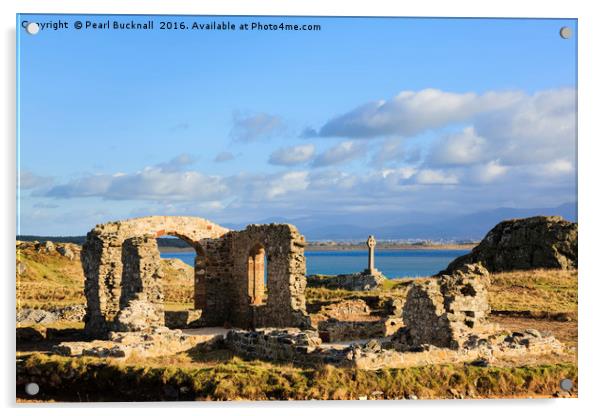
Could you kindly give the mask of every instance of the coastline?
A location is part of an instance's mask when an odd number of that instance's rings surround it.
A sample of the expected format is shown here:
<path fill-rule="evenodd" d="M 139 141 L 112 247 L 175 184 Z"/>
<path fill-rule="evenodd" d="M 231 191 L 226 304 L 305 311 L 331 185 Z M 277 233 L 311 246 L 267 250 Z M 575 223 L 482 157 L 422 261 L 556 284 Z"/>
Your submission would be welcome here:
<path fill-rule="evenodd" d="M 470 250 L 478 244 L 472 243 L 470 244 L 438 244 L 426 245 L 404 244 L 377 244 L 376 250 L 405 250 L 409 251 L 432 250 Z M 340 251 L 365 251 L 367 250 L 364 244 L 344 244 L 322 245 L 317 245 L 310 243 L 305 248 L 306 253 L 307 252 Z M 178 247 L 159 247 L 160 253 L 168 253 L 195 252 L 191 247 L 186 247 L 182 248 Z"/>

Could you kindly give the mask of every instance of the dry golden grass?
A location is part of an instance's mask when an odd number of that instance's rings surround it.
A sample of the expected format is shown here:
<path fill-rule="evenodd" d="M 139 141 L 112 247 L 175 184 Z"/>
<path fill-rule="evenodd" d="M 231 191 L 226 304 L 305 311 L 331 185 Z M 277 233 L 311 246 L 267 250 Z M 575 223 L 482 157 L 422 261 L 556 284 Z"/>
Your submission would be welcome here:
<path fill-rule="evenodd" d="M 54 307 L 85 304 L 83 270 L 79 258 L 71 260 L 57 253 L 40 253 L 31 248 L 17 250 L 17 261 L 25 265 L 25 271 L 16 277 L 17 308 L 33 308 L 48 309 Z M 179 260 L 174 259 L 162 260 L 163 281 L 166 304 L 167 308 L 171 310 L 185 309 L 192 306 L 193 296 L 193 269 Z"/>
<path fill-rule="evenodd" d="M 576 314 L 578 305 L 578 279 L 576 270 L 531 270 L 492 274 L 492 283 L 489 293 L 491 308 L 498 311 L 521 311 L 567 313 Z"/>
<path fill-rule="evenodd" d="M 78 258 L 71 260 L 57 253 L 39 253 L 32 248 L 17 250 L 17 261 L 25 265 L 25 271 L 16 278 L 17 308 L 24 308 L 31 307 L 38 308 L 47 308 L 53 306 L 65 306 L 85 303 L 83 288 L 84 277 L 81 263 Z"/>
<path fill-rule="evenodd" d="M 408 291 L 412 283 L 427 280 L 430 278 L 406 278 L 404 279 L 391 279 L 386 281 L 382 287 L 373 290 L 365 291 L 352 291 L 341 289 L 334 289 L 310 287 L 306 288 L 305 295 L 308 303 L 329 302 L 336 302 L 348 299 L 356 298 L 359 296 L 380 296 L 387 295 L 402 299 L 406 297 Z"/>

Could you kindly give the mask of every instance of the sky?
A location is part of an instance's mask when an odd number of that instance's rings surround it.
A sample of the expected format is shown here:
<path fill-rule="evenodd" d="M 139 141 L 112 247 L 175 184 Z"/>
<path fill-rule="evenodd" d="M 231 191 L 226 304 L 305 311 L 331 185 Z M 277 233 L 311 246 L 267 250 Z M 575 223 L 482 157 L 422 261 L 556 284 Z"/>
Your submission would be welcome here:
<path fill-rule="evenodd" d="M 69 29 L 53 30 L 51 24 L 36 35 L 17 30 L 18 144 L 18 234 L 53 235 L 82 235 L 101 222 L 148 215 L 195 215 L 225 225 L 311 218 L 316 224 L 359 223 L 378 226 L 411 221 L 414 215 L 433 219 L 501 208 L 546 208 L 577 201 L 576 71 L 577 25 L 576 20 L 535 19 L 477 19 L 155 16 L 19 15 L 18 22 L 69 22 Z M 153 31 L 72 29 L 75 21 L 144 22 L 153 19 Z M 238 27 L 235 31 L 160 30 L 160 21 L 192 23 L 231 22 Z M 240 23 L 320 24 L 320 31 L 238 30 Z M 574 35 L 568 40 L 558 35 L 561 27 L 570 26 Z"/>

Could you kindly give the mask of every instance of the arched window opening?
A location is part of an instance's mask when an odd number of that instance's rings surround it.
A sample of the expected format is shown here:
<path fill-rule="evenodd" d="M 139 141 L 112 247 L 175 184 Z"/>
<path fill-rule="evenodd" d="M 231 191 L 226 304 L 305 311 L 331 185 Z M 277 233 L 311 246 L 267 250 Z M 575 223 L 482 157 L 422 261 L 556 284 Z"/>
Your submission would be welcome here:
<path fill-rule="evenodd" d="M 267 291 L 266 293 L 268 269 L 266 250 L 262 245 L 257 245 L 250 250 L 247 262 L 248 288 L 248 293 L 251 305 L 261 305 L 267 303 Z"/>

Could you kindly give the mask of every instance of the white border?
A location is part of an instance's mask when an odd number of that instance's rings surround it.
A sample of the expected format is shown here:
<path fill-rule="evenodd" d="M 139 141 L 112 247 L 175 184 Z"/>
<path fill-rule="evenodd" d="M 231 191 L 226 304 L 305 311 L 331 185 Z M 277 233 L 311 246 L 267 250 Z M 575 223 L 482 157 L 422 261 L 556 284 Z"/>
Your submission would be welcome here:
<path fill-rule="evenodd" d="M 172 412 L 183 413 L 204 411 L 237 414 L 250 412 L 270 415 L 344 412 L 346 416 L 376 411 L 386 413 L 456 414 L 476 413 L 490 415 L 527 412 L 540 414 L 597 413 L 602 392 L 598 391 L 601 368 L 599 354 L 601 344 L 598 297 L 602 292 L 600 275 L 597 271 L 598 243 L 601 235 L 600 214 L 600 151 L 600 108 L 595 101 L 601 93 L 599 77 L 602 72 L 600 55 L 602 36 L 600 17 L 596 14 L 593 1 L 537 1 L 513 0 L 490 2 L 474 0 L 396 2 L 373 0 L 354 3 L 350 0 L 317 1 L 249 0 L 195 1 L 173 0 L 164 2 L 154 1 L 99 0 L 92 1 L 60 0 L 51 2 L 42 0 L 8 0 L 0 3 L 2 8 L 3 59 L 1 67 L 4 96 L 1 102 L 4 137 L 2 153 L 4 172 L 1 183 L 4 200 L 1 205 L 3 222 L 0 252 L 3 267 L 4 301 L 2 354 L 6 364 L 2 379 L 3 402 L 10 413 L 31 414 L 36 410 L 31 406 L 14 408 L 14 306 L 15 302 L 13 238 L 15 227 L 15 13 L 209 14 L 382 16 L 386 15 L 460 17 L 551 17 L 579 19 L 579 222 L 580 229 L 579 319 L 579 400 L 517 400 L 389 402 L 349 402 L 239 403 L 180 403 L 128 404 L 151 415 L 166 413 L 168 408 L 175 408 Z M 116 404 L 96 404 L 82 409 L 79 405 L 51 405 L 38 409 L 48 414 L 105 414 Z"/>

